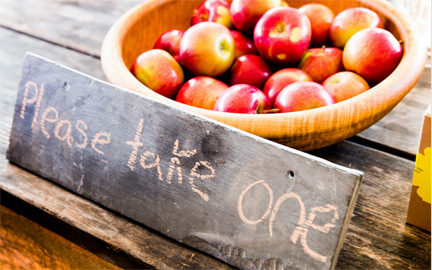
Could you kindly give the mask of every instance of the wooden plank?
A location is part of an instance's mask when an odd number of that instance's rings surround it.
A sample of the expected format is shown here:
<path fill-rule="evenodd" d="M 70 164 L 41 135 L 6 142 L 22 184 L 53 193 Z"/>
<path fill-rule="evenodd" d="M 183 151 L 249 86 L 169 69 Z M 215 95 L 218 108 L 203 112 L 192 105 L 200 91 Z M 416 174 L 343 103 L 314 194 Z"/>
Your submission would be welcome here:
<path fill-rule="evenodd" d="M 57 186 L 46 181 L 25 170 L 19 168 L 8 163 L 5 157 L 6 149 L 9 143 L 9 137 L 23 60 L 25 52 L 30 49 L 47 57 L 58 58 L 58 61 L 99 78 L 103 78 L 99 60 L 64 48 L 5 29 L 0 28 L 0 39 L 5 46 L 0 51 L 0 69 L 2 73 L 0 107 L 0 184 L 2 189 L 47 212 L 57 218 L 105 242 L 115 250 L 121 250 L 140 261 L 145 262 L 159 269 L 178 269 L 188 265 L 192 268 L 225 269 L 232 268 L 209 256 L 184 246 L 179 246 L 159 235 L 155 235 L 151 230 L 141 227 L 102 208 L 85 200 L 85 203 L 81 203 L 83 199 L 78 196 L 69 199 L 70 194 Z M 106 224 L 111 224 L 114 229 L 107 228 Z M 78 209 L 72 214 L 68 209 Z M 78 198 L 78 202 L 73 201 Z"/>
<path fill-rule="evenodd" d="M 0 164 L 0 170 L 2 174 L 0 184 L 2 189 L 67 223 L 101 240 L 114 250 L 119 250 L 158 269 L 202 268 L 215 269 L 231 269 L 232 267 L 198 251 L 177 244 L 173 241 L 155 233 L 150 230 L 112 212 L 96 204 L 70 192 L 29 172 L 2 160 Z"/>
<path fill-rule="evenodd" d="M 173 269 L 178 269 L 183 264 L 191 264 L 194 268 L 223 269 L 223 264 L 212 264 L 210 258 L 195 250 L 180 246 L 143 227 L 135 224 L 87 200 L 82 204 L 73 204 L 74 199 L 83 199 L 62 189 L 52 189 L 57 186 L 9 163 L 4 158 L 9 136 L 23 57 L 25 51 L 30 50 L 96 77 L 98 72 L 103 76 L 99 68 L 99 61 L 84 55 L 0 28 L 0 39 L 3 45 L 0 51 L 0 68 L 2 72 L 0 107 L 0 187 L 48 212 L 56 217 L 96 236 L 115 248 L 122 249 L 143 261 Z M 382 268 L 393 269 L 397 268 L 426 269 L 430 268 L 430 234 L 404 223 L 406 202 L 408 201 L 409 188 L 407 182 L 411 181 L 411 170 L 414 164 L 349 142 L 345 142 L 311 153 L 319 155 L 344 166 L 351 166 L 365 172 L 356 207 L 336 269 L 371 269 Z M 89 210 L 95 214 L 90 220 L 81 219 Z M 398 267 L 402 261 L 406 267 Z M 197 258 L 196 262 L 188 258 Z M 109 228 L 104 224 L 112 224 Z M 382 185 L 383 180 L 388 184 Z"/>
<path fill-rule="evenodd" d="M 425 231 L 406 223 L 407 212 L 414 166 L 414 162 L 352 143 L 346 141 L 326 148 L 310 152 L 313 154 L 343 165 L 364 171 L 365 173 L 353 217 L 349 227 L 346 239 L 336 269 L 429 269 L 431 262 L 431 237 L 430 232 Z"/>
<path fill-rule="evenodd" d="M 2 28 L 0 28 L 0 39 L 3 45 L 0 51 L 1 88 L 0 91 L 0 143 L 4 148 L 8 143 L 9 135 L 17 92 L 17 87 L 20 80 L 22 64 L 25 53 L 30 50 L 35 53 L 48 58 L 56 58 L 59 63 L 66 64 L 73 68 L 97 78 L 103 79 L 104 75 L 98 59 L 72 51 L 60 46 L 56 46 L 49 43 Z"/>
<path fill-rule="evenodd" d="M 44 40 L 78 51 L 95 56 L 100 56 L 100 49 L 104 36 L 113 23 L 125 12 L 140 2 L 139 0 L 133 0 L 111 1 L 105 0 L 91 1 L 69 0 L 62 1 L 44 0 L 37 1 L 25 0 L 21 1 L 9 0 L 2 0 L 2 4 L 0 10 L 0 26 L 16 30 L 38 38 Z"/>
<path fill-rule="evenodd" d="M 425 71 L 420 80 L 407 96 L 390 113 L 374 125 L 356 136 L 360 138 L 368 140 L 376 143 L 385 145 L 387 147 L 401 151 L 410 155 L 413 160 L 417 152 L 420 135 L 421 126 L 424 112 L 430 103 L 431 99 L 431 84 L 430 82 L 431 72 L 430 68 L 426 68 Z"/>
<path fill-rule="evenodd" d="M 237 267 L 259 269 L 272 260 L 283 266 L 333 268 L 355 203 L 362 173 L 342 167 L 213 121 L 112 86 L 33 55 L 27 55 L 24 62 L 7 157 L 12 162 L 18 164 L 67 188 L 175 239 L 201 249 Z M 228 257 L 215 251 L 219 245 L 244 251 L 239 258 Z"/>
<path fill-rule="evenodd" d="M 412 162 L 402 159 L 349 142 L 344 142 L 312 153 L 362 170 L 365 174 L 353 216 L 347 233 L 347 237 L 340 254 L 336 269 L 428 269 L 431 261 L 430 234 L 413 226 L 404 224 L 409 196 L 409 181 L 414 166 Z M 187 247 L 179 246 L 142 226 L 137 225 L 89 201 L 67 191 L 52 183 L 47 181 L 2 160 L 0 164 L 0 188 L 11 192 L 20 198 L 77 227 L 105 241 L 115 249 L 123 250 L 160 269 L 162 264 L 174 266 L 170 269 L 178 269 L 180 265 L 193 263 L 187 260 L 188 256 L 197 258 L 196 268 L 223 269 L 223 265 L 208 264 L 208 257 L 205 261 L 202 254 L 184 255 L 186 259 L 182 260 L 173 255 L 188 251 Z M 165 256 L 155 251 L 160 248 L 166 250 Z M 356 157 L 362 158 L 362 162 L 357 162 Z M 180 263 L 176 268 L 174 262 Z"/>
<path fill-rule="evenodd" d="M 64 1 L 42 0 L 37 2 L 29 0 L 18 1 L 12 0 L 4 0 L 0 9 L 0 25 L 70 48 L 96 56 L 100 56 L 100 49 L 106 33 L 113 23 L 125 12 L 141 1 L 135 0 L 114 1 L 110 0 L 98 1 L 86 1 L 72 0 Z M 386 148 L 391 148 L 415 157 L 417 140 L 419 133 L 422 113 L 426 108 L 430 99 L 430 80 L 428 85 L 418 84 L 392 112 L 376 124 L 358 135 L 367 146 L 368 141 L 382 145 Z M 51 58 L 57 61 L 62 59 Z"/>
<path fill-rule="evenodd" d="M 100 258 L 86 250 L 72 243 L 9 209 L 1 205 L 0 208 L 2 217 L 0 221 L 0 243 L 2 248 L 0 250 L 0 268 L 3 269 L 98 269 L 120 269 L 120 268 Z"/>

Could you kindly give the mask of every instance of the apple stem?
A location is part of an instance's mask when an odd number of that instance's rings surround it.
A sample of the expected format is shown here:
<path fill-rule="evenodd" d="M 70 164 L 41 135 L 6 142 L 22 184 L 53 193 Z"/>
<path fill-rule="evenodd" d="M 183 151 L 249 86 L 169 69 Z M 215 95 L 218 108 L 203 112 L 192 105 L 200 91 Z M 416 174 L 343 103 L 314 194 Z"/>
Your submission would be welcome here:
<path fill-rule="evenodd" d="M 326 46 L 324 44 L 322 47 L 322 53 L 325 53 Z"/>
<path fill-rule="evenodd" d="M 276 108 L 272 109 L 264 110 L 260 112 L 261 114 L 274 113 L 279 113 L 280 111 L 280 109 L 279 108 Z"/>

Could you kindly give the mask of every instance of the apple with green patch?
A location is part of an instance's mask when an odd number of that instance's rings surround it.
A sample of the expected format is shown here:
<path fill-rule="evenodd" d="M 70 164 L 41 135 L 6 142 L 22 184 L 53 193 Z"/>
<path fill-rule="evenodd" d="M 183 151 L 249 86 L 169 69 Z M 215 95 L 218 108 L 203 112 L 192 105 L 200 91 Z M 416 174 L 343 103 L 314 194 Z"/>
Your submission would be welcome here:
<path fill-rule="evenodd" d="M 191 18 L 191 26 L 203 22 L 213 22 L 221 24 L 225 26 L 230 29 L 234 28 L 230 11 L 231 3 L 225 0 L 206 0 L 195 9 L 193 10 Z"/>
<path fill-rule="evenodd" d="M 297 10 L 299 9 L 288 7 L 277 7 L 266 12 L 259 20 L 256 25 L 254 32 L 254 41 L 256 49 L 263 58 L 272 63 L 277 64 L 291 64 L 299 61 L 310 45 L 311 37 L 311 26 L 308 17 Z"/>
<path fill-rule="evenodd" d="M 184 81 L 184 73 L 182 68 L 178 62 L 166 51 L 158 49 L 151 49 L 140 54 L 133 63 L 130 70 L 133 75 L 142 83 L 147 87 L 152 90 L 168 98 L 173 98 L 183 83 Z"/>
<path fill-rule="evenodd" d="M 374 85 L 380 82 L 390 75 L 396 68 L 400 62 L 403 52 L 400 42 L 396 39 L 392 33 L 384 29 L 378 28 L 368 28 L 360 31 L 353 35 L 347 43 L 343 51 L 343 64 L 346 70 L 355 72 L 365 79 L 369 84 Z"/>
<path fill-rule="evenodd" d="M 382 28 L 383 24 L 381 19 L 377 13 L 367 8 L 361 7 L 352 7 L 354 8 L 349 8 L 337 14 L 333 21 L 329 31 L 330 39 L 332 43 L 335 47 L 343 48 L 349 39 L 356 33 L 361 30 L 368 28 L 373 28 L 375 27 Z"/>
<path fill-rule="evenodd" d="M 235 58 L 235 43 L 230 31 L 228 28 L 220 24 L 212 22 L 202 22 L 189 27 L 185 32 L 179 44 L 179 55 L 180 63 L 195 76 L 201 75 L 215 77 L 222 75 L 230 68 Z"/>

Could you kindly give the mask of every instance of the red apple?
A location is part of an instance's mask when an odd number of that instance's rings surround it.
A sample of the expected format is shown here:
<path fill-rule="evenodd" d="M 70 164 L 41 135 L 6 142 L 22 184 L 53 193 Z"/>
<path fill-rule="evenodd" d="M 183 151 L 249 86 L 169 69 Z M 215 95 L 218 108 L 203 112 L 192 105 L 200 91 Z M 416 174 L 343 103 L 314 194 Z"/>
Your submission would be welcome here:
<path fill-rule="evenodd" d="M 277 7 L 285 5 L 282 0 L 233 0 L 231 4 L 230 10 L 234 26 L 241 32 L 247 35 L 252 34 L 254 30 L 256 24 L 260 18 L 264 13 L 272 8 Z"/>
<path fill-rule="evenodd" d="M 231 33 L 234 39 L 235 45 L 235 57 L 236 59 L 243 55 L 252 54 L 257 55 L 258 53 L 252 40 L 241 33 L 237 31 L 231 29 Z"/>
<path fill-rule="evenodd" d="M 130 69 L 133 75 L 142 83 L 150 89 L 168 98 L 173 98 L 184 81 L 184 74 L 182 68 L 176 60 L 166 51 L 158 49 L 151 49 L 138 56 Z"/>
<path fill-rule="evenodd" d="M 332 23 L 335 16 L 332 10 L 326 6 L 322 4 L 316 3 L 313 3 L 304 5 L 299 8 L 299 12 L 300 12 L 308 17 L 311 23 L 311 30 L 312 34 L 310 47 L 320 47 L 327 44 L 329 40 L 329 31 Z"/>
<path fill-rule="evenodd" d="M 335 103 L 334 99 L 332 96 L 322 85 L 315 82 L 296 82 L 289 85 L 282 90 L 277 97 L 274 104 L 274 108 L 280 109 L 280 112 L 290 112 L 307 110 L 321 107 L 333 104 Z"/>
<path fill-rule="evenodd" d="M 195 24 L 208 21 L 209 22 L 213 22 L 221 24 L 231 29 L 233 26 L 230 10 L 231 3 L 225 0 L 206 0 L 201 4 L 192 12 L 191 21 L 191 25 L 195 25 Z"/>
<path fill-rule="evenodd" d="M 361 76 L 371 84 L 376 84 L 380 82 L 390 75 L 398 65 L 401 59 L 403 51 L 399 41 L 389 31 L 379 28 L 368 28 L 360 31 L 353 35 L 346 45 L 343 52 L 343 63 L 346 70 L 355 72 Z"/>
<path fill-rule="evenodd" d="M 263 58 L 275 64 L 291 64 L 297 62 L 307 50 L 309 46 L 311 38 L 311 26 L 309 20 L 306 15 L 301 14 L 297 9 L 289 7 L 277 7 L 266 12 L 257 23 L 254 32 L 254 41 L 256 49 Z"/>
<path fill-rule="evenodd" d="M 381 19 L 378 14 L 371 10 L 366 8 L 360 7 L 356 7 L 352 8 L 349 8 L 337 14 L 332 23 L 329 34 L 332 44 L 336 47 L 343 48 L 348 40 L 357 32 L 363 29 L 368 28 L 378 27 L 382 28 L 383 26 Z"/>
<path fill-rule="evenodd" d="M 314 48 L 308 49 L 301 59 L 297 67 L 308 73 L 315 82 L 321 83 L 328 77 L 334 74 L 343 70 L 342 55 L 343 53 L 341 49 L 332 47 L 327 47 L 323 46 L 322 48 Z"/>
<path fill-rule="evenodd" d="M 219 76 L 229 70 L 235 58 L 235 43 L 230 31 L 228 28 L 220 24 L 212 22 L 202 22 L 188 28 L 185 32 L 179 46 L 179 57 L 181 64 L 193 74 L 196 76 L 203 75 L 214 77 Z"/>
<path fill-rule="evenodd" d="M 300 81 L 313 81 L 309 74 L 299 69 L 295 68 L 286 68 L 280 70 L 276 72 L 272 75 L 270 77 L 266 82 L 264 86 L 263 91 L 269 98 L 272 105 L 273 105 L 276 98 L 280 91 L 284 88 L 292 83 Z"/>
<path fill-rule="evenodd" d="M 366 91 L 370 88 L 367 82 L 362 77 L 355 73 L 348 71 L 343 71 L 335 74 L 327 78 L 322 84 L 329 92 L 334 98 L 336 103 L 348 99 Z"/>
<path fill-rule="evenodd" d="M 164 50 L 168 52 L 178 61 L 179 45 L 181 39 L 184 33 L 184 31 L 182 30 L 178 30 L 174 29 L 176 30 L 171 30 L 164 33 L 157 39 L 153 47 L 153 49 L 160 49 Z"/>
<path fill-rule="evenodd" d="M 270 67 L 264 59 L 257 55 L 243 55 L 235 61 L 231 69 L 230 74 L 231 74 L 230 83 L 231 86 L 237 84 L 248 84 L 260 89 L 262 89 L 265 83 L 272 73 L 272 71 Z"/>
<path fill-rule="evenodd" d="M 254 114 L 262 113 L 271 108 L 270 102 L 268 98 L 262 91 L 257 88 L 250 85 L 244 84 L 239 84 L 230 87 L 223 93 L 216 102 L 213 110 L 223 112 L 237 113 Z"/>
<path fill-rule="evenodd" d="M 206 76 L 198 76 L 191 79 L 184 83 L 178 92 L 175 100 L 181 103 L 205 109 L 213 110 L 216 101 L 219 97 L 228 87 L 226 84 L 214 78 Z"/>

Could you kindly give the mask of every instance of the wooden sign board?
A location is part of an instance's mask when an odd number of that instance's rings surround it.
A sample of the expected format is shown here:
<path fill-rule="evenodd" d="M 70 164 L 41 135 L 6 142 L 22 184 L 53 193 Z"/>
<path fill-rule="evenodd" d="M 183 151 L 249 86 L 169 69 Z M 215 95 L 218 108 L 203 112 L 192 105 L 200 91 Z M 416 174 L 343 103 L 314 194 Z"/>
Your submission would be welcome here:
<path fill-rule="evenodd" d="M 7 154 L 9 160 L 76 193 L 156 230 L 174 239 L 200 249 L 236 267 L 247 269 L 280 269 L 284 268 L 315 269 L 334 268 L 356 200 L 363 173 L 336 165 L 322 159 L 297 151 L 206 118 L 159 102 L 95 79 L 28 53 L 24 63 Z"/>

